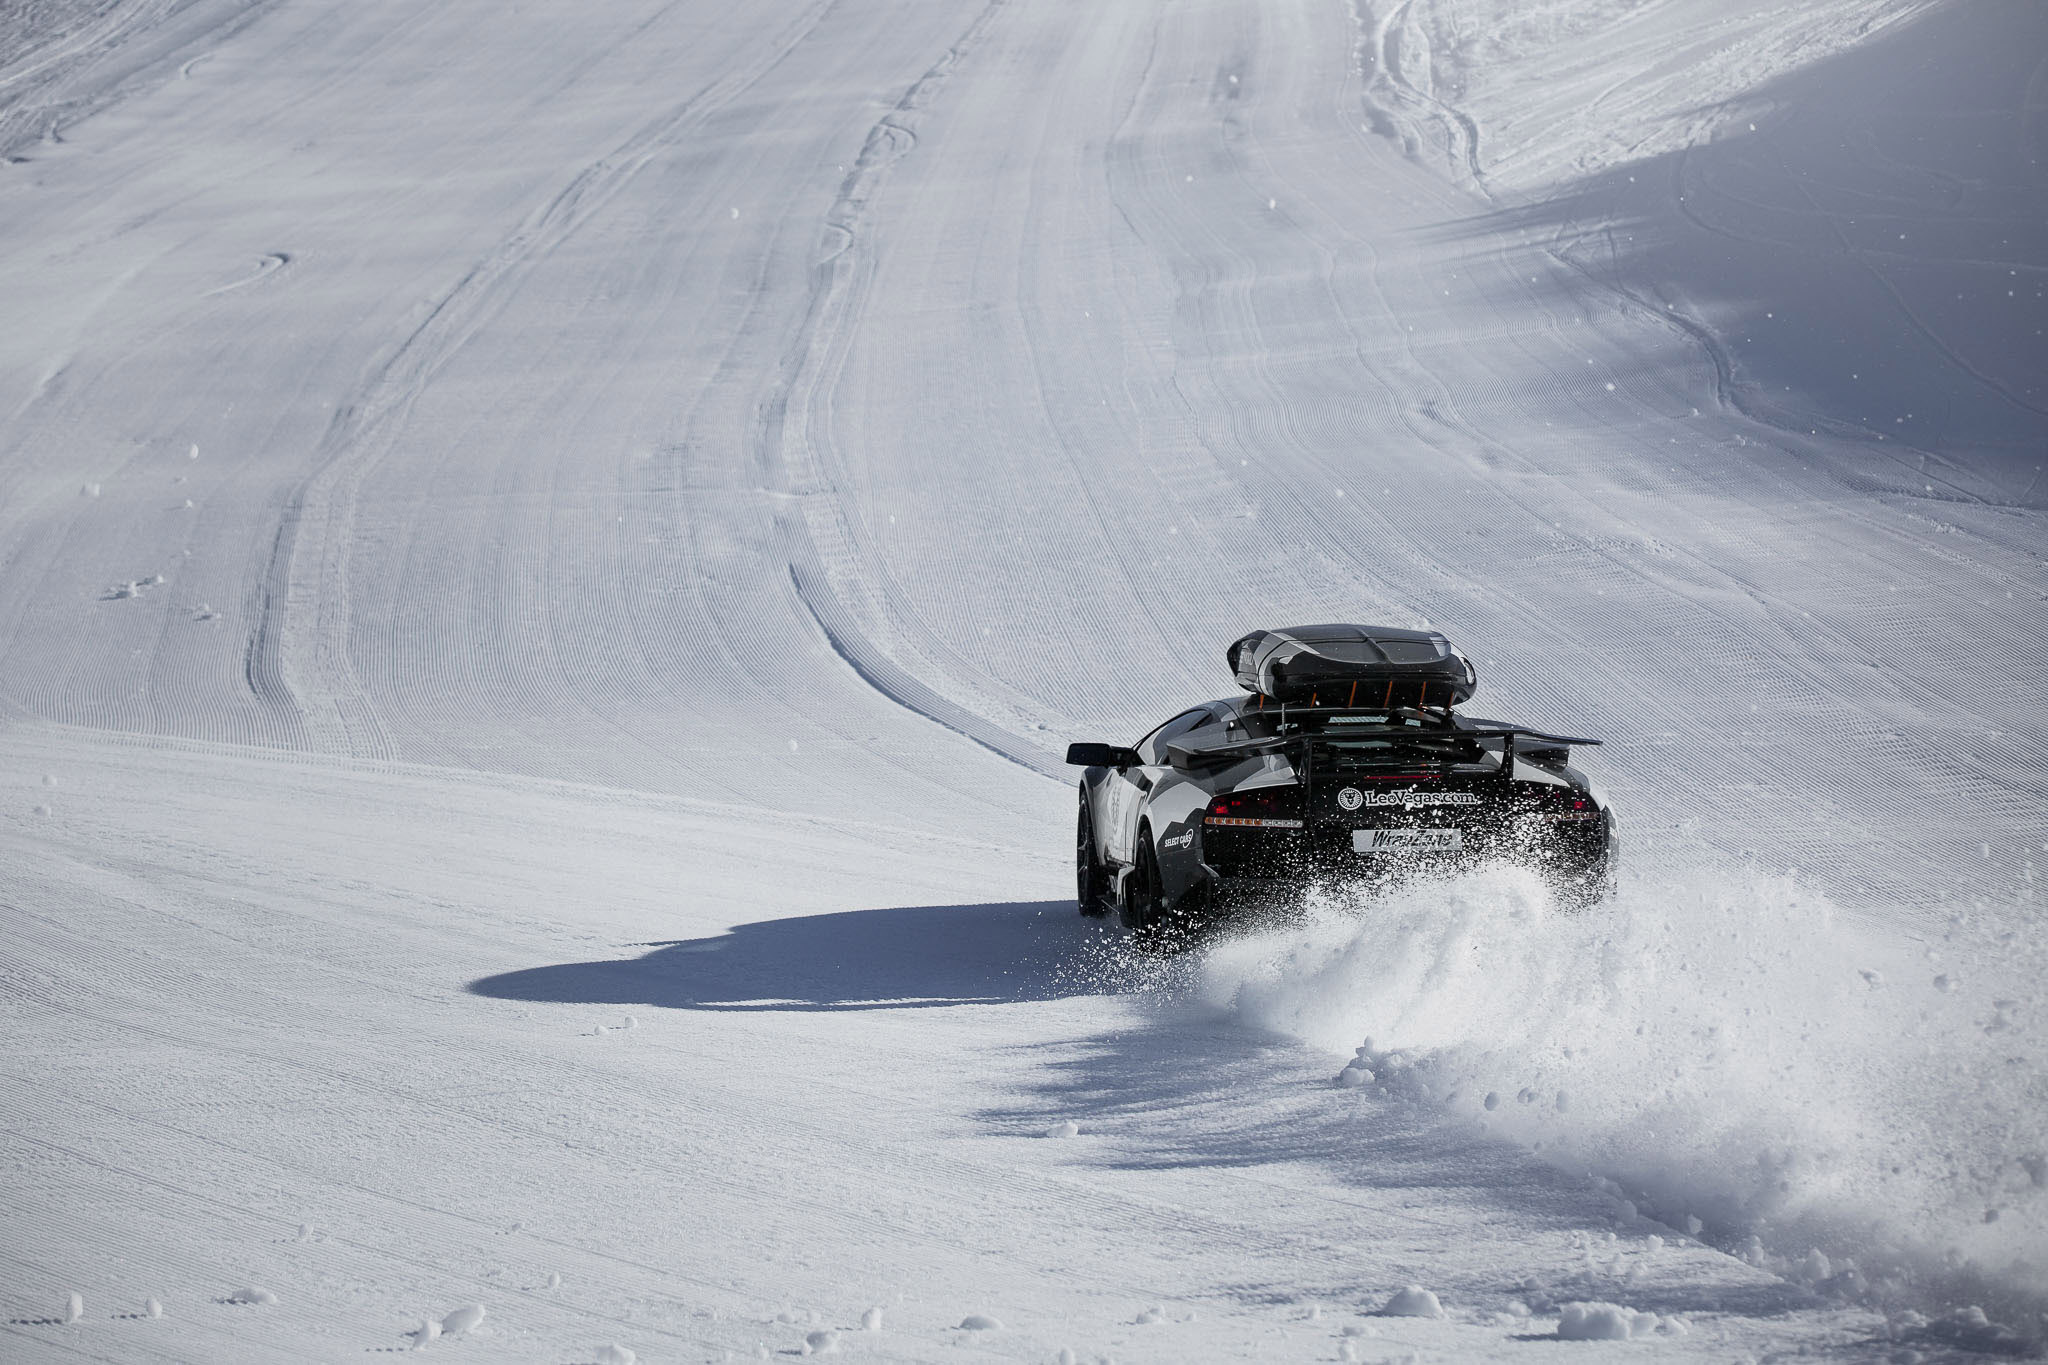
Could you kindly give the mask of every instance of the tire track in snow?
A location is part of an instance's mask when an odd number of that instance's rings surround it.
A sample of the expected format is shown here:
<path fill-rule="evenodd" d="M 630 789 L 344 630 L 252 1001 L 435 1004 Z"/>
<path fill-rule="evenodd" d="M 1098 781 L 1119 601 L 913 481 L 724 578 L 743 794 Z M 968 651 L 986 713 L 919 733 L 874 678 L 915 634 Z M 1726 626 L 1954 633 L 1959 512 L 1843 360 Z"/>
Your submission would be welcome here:
<path fill-rule="evenodd" d="M 470 267 L 369 370 L 337 408 L 314 454 L 315 471 L 286 499 L 266 566 L 253 588 L 243 677 L 253 694 L 321 751 L 389 758 L 391 746 L 349 663 L 350 581 L 355 503 L 366 477 L 383 456 L 417 400 L 451 359 L 486 324 L 520 279 L 609 203 L 646 165 L 772 70 L 813 31 L 838 0 L 813 0 L 767 42 L 754 58 L 641 126 L 609 152 L 583 168 L 490 254 Z"/>
<path fill-rule="evenodd" d="M 1065 776 L 1048 755 L 1023 743 L 990 722 L 943 697 L 878 649 L 859 631 L 846 609 L 807 558 L 795 559 L 788 565 L 794 593 L 835 654 L 869 685 L 889 699 L 1027 769 L 1063 781 Z"/>
<path fill-rule="evenodd" d="M 764 410 L 756 449 L 771 478 L 800 500 L 800 511 L 778 516 L 791 583 L 801 605 L 834 650 L 865 682 L 891 701 L 1032 771 L 1065 782 L 1058 759 L 1007 729 L 988 714 L 1024 711 L 1015 698 L 1006 706 L 989 694 L 991 681 L 923 624 L 891 582 L 847 494 L 853 483 L 840 475 L 831 447 L 826 400 L 858 329 L 873 268 L 873 249 L 865 233 L 869 205 L 891 167 L 919 144 L 914 123 L 1001 11 L 1005 0 L 989 0 L 955 42 L 872 127 L 827 212 L 803 318 Z M 932 684 L 941 678 L 966 691 L 976 707 L 946 697 Z M 908 653 L 934 681 L 895 656 L 897 649 Z"/>
<path fill-rule="evenodd" d="M 1352 0 L 1352 15 L 1361 33 L 1357 52 L 1366 108 L 1389 126 L 1383 130 L 1398 136 L 1409 156 L 1418 155 L 1420 143 L 1419 131 L 1402 132 L 1400 113 L 1414 110 L 1442 128 L 1447 160 L 1465 174 L 1474 190 L 1492 200 L 1480 155 L 1480 128 L 1472 117 L 1409 79 L 1409 44 L 1420 40 L 1425 46 L 1422 60 L 1428 61 L 1426 32 L 1410 23 L 1413 0 L 1403 0 L 1385 13 L 1376 13 L 1369 0 Z"/>
<path fill-rule="evenodd" d="M 164 82 L 163 67 L 199 44 L 209 50 L 176 66 L 176 77 L 188 76 L 190 67 L 271 9 L 276 0 L 241 0 L 213 16 L 183 0 L 114 0 L 83 27 L 39 50 L 32 48 L 9 68 L 0 68 L 0 157 L 11 161 L 18 149 L 38 142 L 61 143 L 60 128 L 90 116 L 140 90 Z M 140 66 L 120 74 L 98 91 L 64 93 L 70 78 L 103 62 L 117 61 L 151 32 L 163 30 L 197 9 L 197 31 L 174 39 L 172 48 L 160 56 L 142 52 Z"/>
<path fill-rule="evenodd" d="M 171 0 L 153 0 L 146 4 L 110 0 L 77 31 L 57 37 L 40 50 L 25 29 L 34 10 L 26 8 L 15 19 L 16 29 L 5 36 L 25 44 L 25 53 L 0 74 L 0 156 L 36 140 L 57 141 L 55 109 L 35 103 L 35 97 L 61 84 L 73 71 L 110 52 L 135 33 L 157 25 L 176 8 Z"/>

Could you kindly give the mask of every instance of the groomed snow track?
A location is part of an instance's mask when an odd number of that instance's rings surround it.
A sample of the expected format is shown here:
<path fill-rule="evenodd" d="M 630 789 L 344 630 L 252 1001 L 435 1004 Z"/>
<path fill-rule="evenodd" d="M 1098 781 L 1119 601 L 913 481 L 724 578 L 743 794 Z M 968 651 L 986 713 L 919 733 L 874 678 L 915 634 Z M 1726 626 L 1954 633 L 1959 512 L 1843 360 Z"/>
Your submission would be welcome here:
<path fill-rule="evenodd" d="M 2048 864 L 2048 312 L 2048 17 L 2027 1 L 1286 0 L 424 6 L 391 0 L 35 0 L 0 19 L 0 1000 L 11 1046 L 0 1068 L 0 1356 L 268 1362 L 398 1349 L 466 1303 L 486 1318 L 424 1348 L 497 1360 L 700 1359 L 807 1348 L 887 1359 L 1547 1358 L 1558 1322 L 1639 1325 L 1663 1357 L 2013 1350 L 2038 1333 L 2047 1227 L 2037 868 Z M 1361 906 L 1331 887 L 1312 913 L 1159 965 L 1072 912 L 1068 740 L 1129 740 L 1180 705 L 1230 691 L 1220 649 L 1250 627 L 1317 618 L 1436 626 L 1476 657 L 1485 712 L 1604 737 L 1595 772 L 1624 815 L 1628 884 L 1595 916 L 1565 917 L 1517 878 L 1492 874 Z M 1435 1291 L 1444 1319 L 1378 1314 L 1407 1285 Z"/>

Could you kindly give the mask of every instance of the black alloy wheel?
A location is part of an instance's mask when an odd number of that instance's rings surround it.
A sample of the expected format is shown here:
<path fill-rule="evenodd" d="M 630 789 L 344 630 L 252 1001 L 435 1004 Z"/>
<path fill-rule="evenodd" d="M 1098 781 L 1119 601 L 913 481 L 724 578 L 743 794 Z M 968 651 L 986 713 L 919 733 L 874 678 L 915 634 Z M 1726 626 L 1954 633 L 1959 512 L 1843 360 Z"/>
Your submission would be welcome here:
<path fill-rule="evenodd" d="M 1077 901 L 1080 915 L 1100 918 L 1108 912 L 1108 874 L 1096 854 L 1091 807 L 1085 796 L 1080 800 L 1076 847 Z"/>
<path fill-rule="evenodd" d="M 1151 952 L 1172 953 L 1185 946 L 1189 937 L 1187 923 L 1169 908 L 1149 827 L 1140 825 L 1134 864 L 1126 882 L 1124 919 L 1139 947 Z"/>

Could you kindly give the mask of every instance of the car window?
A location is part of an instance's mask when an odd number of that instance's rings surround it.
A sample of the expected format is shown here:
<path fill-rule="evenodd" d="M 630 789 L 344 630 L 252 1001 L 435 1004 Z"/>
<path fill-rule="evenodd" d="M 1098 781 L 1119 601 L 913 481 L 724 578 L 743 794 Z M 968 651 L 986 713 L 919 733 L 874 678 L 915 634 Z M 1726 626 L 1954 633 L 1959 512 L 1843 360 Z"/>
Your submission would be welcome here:
<path fill-rule="evenodd" d="M 1214 714 L 1205 707 L 1188 711 L 1174 717 L 1155 729 L 1135 746 L 1143 763 L 1147 765 L 1160 765 L 1166 762 L 1166 746 L 1183 735 L 1215 721 Z"/>

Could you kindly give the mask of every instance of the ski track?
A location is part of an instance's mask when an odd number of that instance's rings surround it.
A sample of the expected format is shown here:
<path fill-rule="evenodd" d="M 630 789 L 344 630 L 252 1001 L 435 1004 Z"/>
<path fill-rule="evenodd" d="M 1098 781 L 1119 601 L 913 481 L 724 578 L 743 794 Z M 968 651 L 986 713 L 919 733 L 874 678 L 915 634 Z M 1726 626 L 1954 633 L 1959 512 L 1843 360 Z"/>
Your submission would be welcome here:
<path fill-rule="evenodd" d="M 1888 129 L 1844 142 L 1840 182 L 1815 175 L 1800 100 L 1839 99 L 1845 61 L 1999 24 L 1926 4 L 1323 0 L 1179 6 L 817 0 L 773 11 L 642 0 L 597 13 L 226 0 L 79 0 L 22 9 L 0 58 L 0 289 L 11 315 L 0 356 L 0 978 L 5 1354 L 18 1359 L 254 1360 L 402 1350 L 421 1319 L 483 1301 L 491 1359 L 579 1360 L 614 1339 L 655 1360 L 796 1349 L 820 1325 L 871 1358 L 1329 1359 L 1349 1322 L 1366 1354 L 1501 1359 L 1573 1298 L 1689 1317 L 1660 1355 L 1867 1358 L 1891 1344 L 1870 1304 L 1808 1291 L 1767 1216 L 1690 1238 L 1635 1218 L 1575 1155 L 1482 1136 L 1443 1100 L 1329 1090 L 1333 969 L 1254 1004 L 1193 989 L 1204 968 L 1137 962 L 1070 912 L 1068 740 L 1129 740 L 1178 707 L 1228 690 L 1219 648 L 1249 627 L 1320 618 L 1435 625 L 1480 662 L 1483 711 L 1605 737 L 1586 764 L 1615 797 L 1644 923 L 1695 885 L 1774 875 L 1834 908 L 1843 976 L 1882 960 L 1943 982 L 1888 980 L 1929 1059 L 1984 1066 L 1982 1112 L 1935 1114 L 1905 1086 L 1868 1096 L 1867 1128 L 1941 1133 L 1965 1194 L 1885 1218 L 1845 1195 L 1837 1223 L 2038 1257 L 2046 1210 L 2001 1174 L 2023 1159 L 2038 993 L 2022 982 L 2048 841 L 2048 560 L 2021 431 L 2043 402 L 1928 281 L 2038 289 L 2043 263 L 1992 235 L 2039 205 L 2005 161 L 1926 166 Z M 1796 248 L 1877 300 L 1839 305 L 2011 410 L 1927 443 L 1777 380 L 1750 315 L 1653 232 L 1755 259 Z M 2039 1313 L 2037 1294 L 1928 1245 L 1868 1251 L 1927 1271 L 1886 1303 Z M 1445 1322 L 1364 1316 L 1416 1281 L 1446 1296 Z M 1258 950 L 1313 961 L 1326 941 L 1272 929 Z M 1845 1054 L 1824 1036 L 1755 1040 L 1794 1059 Z M 1427 944 L 1424 983 L 1485 938 Z M 1785 1168 L 1833 1179 L 1823 1130 Z M 1753 988 L 1734 949 L 1718 983 L 1735 1013 Z M 1489 1038 L 1486 1065 L 1551 1066 Z M 1728 1256 L 1755 1230 L 1776 1272 Z M 2037 122 L 2042 65 L 2012 116 Z"/>

